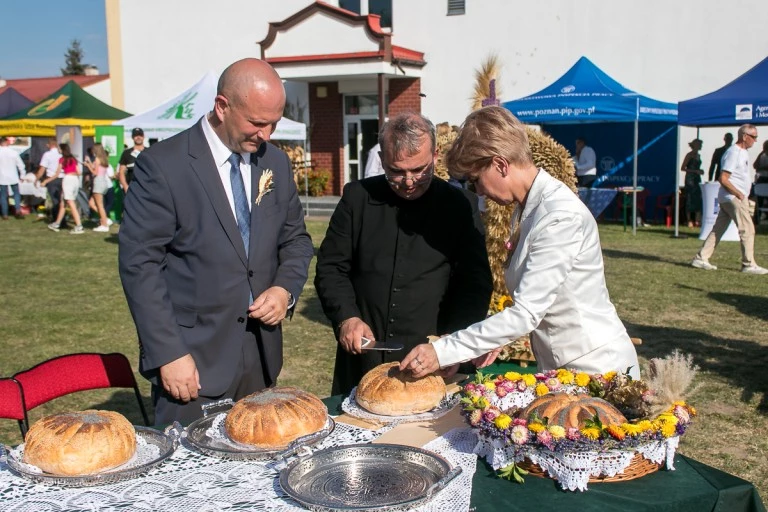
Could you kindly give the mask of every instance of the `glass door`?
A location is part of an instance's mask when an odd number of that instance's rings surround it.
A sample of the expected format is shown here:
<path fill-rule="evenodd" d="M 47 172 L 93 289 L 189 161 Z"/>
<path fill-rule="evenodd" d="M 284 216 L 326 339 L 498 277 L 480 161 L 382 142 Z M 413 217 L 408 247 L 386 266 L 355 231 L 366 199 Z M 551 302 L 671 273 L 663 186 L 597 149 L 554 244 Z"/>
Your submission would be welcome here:
<path fill-rule="evenodd" d="M 362 140 L 361 123 L 359 119 L 345 119 L 344 125 L 345 169 L 345 176 L 344 183 L 348 183 L 360 179 L 362 174 L 361 161 L 361 146 Z"/>

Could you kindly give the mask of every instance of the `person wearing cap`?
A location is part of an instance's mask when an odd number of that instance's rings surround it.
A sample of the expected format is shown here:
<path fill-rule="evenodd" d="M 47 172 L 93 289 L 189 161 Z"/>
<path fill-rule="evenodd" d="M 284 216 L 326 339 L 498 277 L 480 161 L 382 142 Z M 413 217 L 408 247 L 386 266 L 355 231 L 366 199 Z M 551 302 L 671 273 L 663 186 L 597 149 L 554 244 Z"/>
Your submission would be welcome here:
<path fill-rule="evenodd" d="M 135 161 L 139 154 L 145 149 L 144 142 L 144 131 L 137 127 L 132 130 L 131 134 L 134 144 L 134 146 L 125 150 L 122 154 L 119 161 L 118 178 L 121 187 L 124 193 L 127 193 L 130 182 L 132 178 Z"/>

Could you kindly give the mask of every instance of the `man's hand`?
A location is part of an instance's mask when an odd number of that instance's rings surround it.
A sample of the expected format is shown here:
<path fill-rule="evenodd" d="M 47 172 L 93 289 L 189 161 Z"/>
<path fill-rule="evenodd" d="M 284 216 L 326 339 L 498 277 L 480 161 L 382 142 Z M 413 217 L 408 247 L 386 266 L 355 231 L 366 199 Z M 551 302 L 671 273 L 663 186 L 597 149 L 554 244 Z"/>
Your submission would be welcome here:
<path fill-rule="evenodd" d="M 458 362 L 457 364 L 447 367 L 437 372 L 437 374 L 444 378 L 444 379 L 448 379 L 454 376 L 458 372 L 460 365 Z"/>
<path fill-rule="evenodd" d="M 418 345 L 409 352 L 401 362 L 399 367 L 400 371 L 409 370 L 414 378 L 421 378 L 433 373 L 439 369 L 439 362 L 437 358 L 436 352 L 432 344 L 427 343 Z"/>
<path fill-rule="evenodd" d="M 501 352 L 504 347 L 500 347 L 488 353 L 480 356 L 472 360 L 473 364 L 479 369 L 483 368 L 493 363 Z"/>
<path fill-rule="evenodd" d="M 198 392 L 201 388 L 199 380 L 199 375 L 194 360 L 190 354 L 188 354 L 169 363 L 160 367 L 160 377 L 162 385 L 166 392 L 175 399 L 183 402 L 187 402 L 198 398 Z"/>
<path fill-rule="evenodd" d="M 273 326 L 277 325 L 286 317 L 288 305 L 289 292 L 283 288 L 278 286 L 274 286 L 269 288 L 256 298 L 253 303 L 249 308 L 249 317 L 253 318 L 260 321 L 266 325 Z"/>
<path fill-rule="evenodd" d="M 339 342 L 346 351 L 352 354 L 361 354 L 361 338 L 365 337 L 374 341 L 374 336 L 370 327 L 358 317 L 352 317 L 342 322 L 339 334 Z"/>

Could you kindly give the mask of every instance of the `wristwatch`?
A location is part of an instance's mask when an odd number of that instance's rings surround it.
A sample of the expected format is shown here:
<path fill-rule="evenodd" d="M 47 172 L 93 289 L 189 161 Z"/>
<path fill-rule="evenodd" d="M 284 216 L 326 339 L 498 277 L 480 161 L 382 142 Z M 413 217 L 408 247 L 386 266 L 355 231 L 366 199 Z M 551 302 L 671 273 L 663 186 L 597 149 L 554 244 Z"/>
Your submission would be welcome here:
<path fill-rule="evenodd" d="M 289 310 L 295 306 L 296 301 L 292 293 L 288 292 L 288 302 L 287 309 Z"/>

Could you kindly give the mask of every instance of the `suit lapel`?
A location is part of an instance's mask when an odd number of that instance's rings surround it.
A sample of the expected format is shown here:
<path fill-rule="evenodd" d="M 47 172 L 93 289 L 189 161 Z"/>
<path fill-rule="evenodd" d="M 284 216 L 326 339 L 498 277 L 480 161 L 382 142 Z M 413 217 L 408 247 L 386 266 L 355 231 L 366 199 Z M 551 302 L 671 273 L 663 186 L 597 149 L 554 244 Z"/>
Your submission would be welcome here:
<path fill-rule="evenodd" d="M 247 259 L 243 242 L 218 172 L 217 168 L 202 129 L 200 120 L 189 133 L 189 153 L 192 158 L 191 166 L 201 182 L 221 225 L 234 247 L 243 264 L 247 266 Z"/>
<path fill-rule="evenodd" d="M 251 154 L 251 199 L 250 203 L 251 213 L 251 230 L 249 254 L 255 254 L 257 240 L 259 239 L 258 234 L 260 227 L 260 205 L 255 204 L 259 193 L 259 181 L 262 173 L 265 169 L 261 165 L 259 158 L 260 151 Z M 262 202 L 265 200 L 262 197 Z"/>

